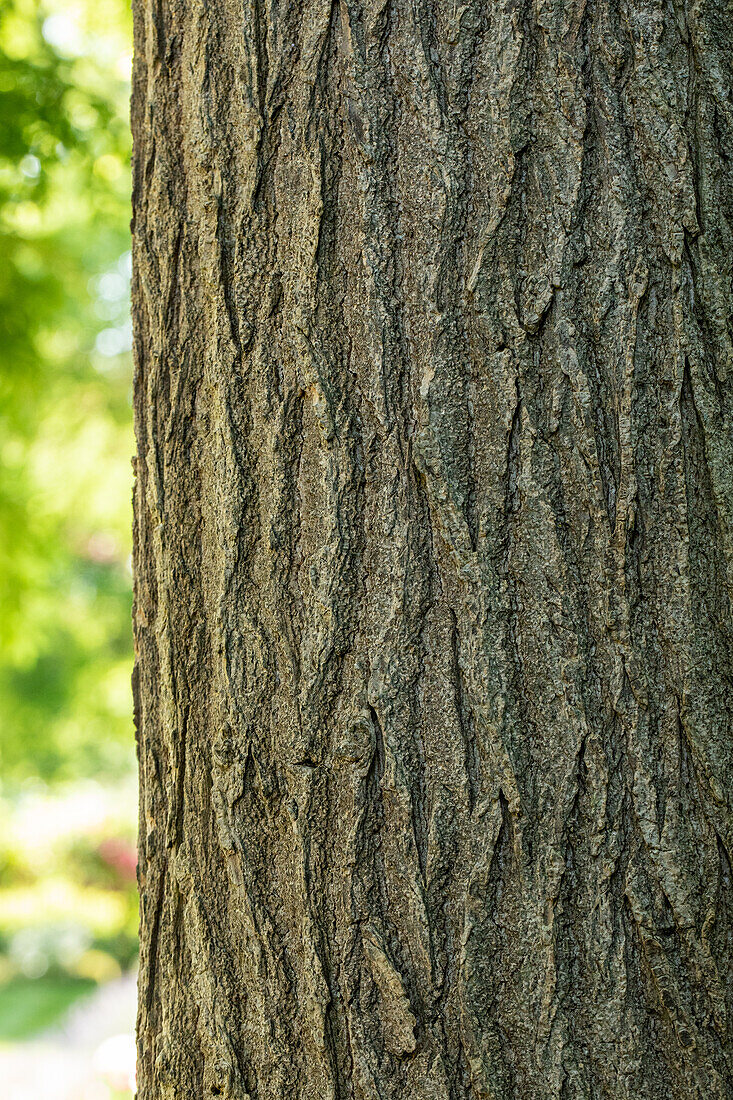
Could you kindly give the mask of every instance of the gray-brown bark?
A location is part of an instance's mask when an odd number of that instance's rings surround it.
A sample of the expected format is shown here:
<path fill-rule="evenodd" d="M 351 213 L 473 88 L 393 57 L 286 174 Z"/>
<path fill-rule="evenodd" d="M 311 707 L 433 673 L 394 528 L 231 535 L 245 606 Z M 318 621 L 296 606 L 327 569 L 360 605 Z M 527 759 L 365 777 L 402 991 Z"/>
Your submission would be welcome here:
<path fill-rule="evenodd" d="M 732 1097 L 731 585 L 733 581 L 733 10 L 727 0 L 326 0 L 207 0 L 137 0 L 133 109 L 137 460 L 135 564 L 142 916 L 139 1092 L 141 1099 L 316 1100 L 685 1100 Z"/>

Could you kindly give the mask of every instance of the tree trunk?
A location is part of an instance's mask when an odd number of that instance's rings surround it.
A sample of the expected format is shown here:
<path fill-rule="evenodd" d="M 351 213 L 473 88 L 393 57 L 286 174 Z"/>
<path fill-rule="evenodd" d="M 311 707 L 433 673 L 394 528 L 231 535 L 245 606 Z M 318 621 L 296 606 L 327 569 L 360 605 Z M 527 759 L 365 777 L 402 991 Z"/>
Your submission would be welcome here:
<path fill-rule="evenodd" d="M 256 1100 L 687 1100 L 733 1096 L 732 675 L 733 493 L 733 11 L 728 0 L 305 0 L 290 5 L 253 0 L 137 0 L 133 109 L 137 463 L 135 575 L 136 695 L 141 783 L 140 1100 Z"/>

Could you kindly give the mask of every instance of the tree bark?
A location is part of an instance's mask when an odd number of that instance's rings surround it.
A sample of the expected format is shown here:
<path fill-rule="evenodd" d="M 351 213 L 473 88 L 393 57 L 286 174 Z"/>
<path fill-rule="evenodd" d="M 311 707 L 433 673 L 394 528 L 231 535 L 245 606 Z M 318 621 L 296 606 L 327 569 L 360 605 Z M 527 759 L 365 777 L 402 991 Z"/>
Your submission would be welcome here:
<path fill-rule="evenodd" d="M 137 0 L 133 105 L 137 470 L 135 494 L 135 687 L 141 784 L 140 1100 L 220 1096 L 226 1100 L 685 1100 L 733 1097 L 733 986 L 731 586 L 733 582 L 733 12 L 729 0 L 307 0 L 289 4 L 252 0 Z"/>

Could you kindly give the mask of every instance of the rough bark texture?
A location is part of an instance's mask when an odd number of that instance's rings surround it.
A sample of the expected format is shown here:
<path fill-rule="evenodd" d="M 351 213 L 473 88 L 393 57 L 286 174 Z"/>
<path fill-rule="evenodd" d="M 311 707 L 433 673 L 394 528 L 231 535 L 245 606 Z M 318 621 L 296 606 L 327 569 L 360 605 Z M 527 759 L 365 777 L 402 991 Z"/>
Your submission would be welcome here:
<path fill-rule="evenodd" d="M 732 675 L 733 493 L 733 7 L 718 0 L 137 0 L 133 112 L 137 458 L 135 562 L 142 917 L 139 1093 L 141 1100 L 220 1096 L 226 1100 L 722 1100 L 733 1095 Z"/>

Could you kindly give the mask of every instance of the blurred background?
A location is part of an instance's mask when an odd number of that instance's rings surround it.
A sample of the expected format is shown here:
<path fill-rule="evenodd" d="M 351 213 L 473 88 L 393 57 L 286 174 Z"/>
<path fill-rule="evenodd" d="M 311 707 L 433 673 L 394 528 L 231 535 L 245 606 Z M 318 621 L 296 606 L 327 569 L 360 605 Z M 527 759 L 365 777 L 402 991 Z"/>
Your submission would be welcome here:
<path fill-rule="evenodd" d="M 136 790 L 131 705 L 130 569 L 131 413 L 128 95 L 131 57 L 131 19 L 126 0 L 0 0 L 0 1092 L 9 1100 L 121 1100 L 132 1095 L 137 907 L 135 872 Z"/>

